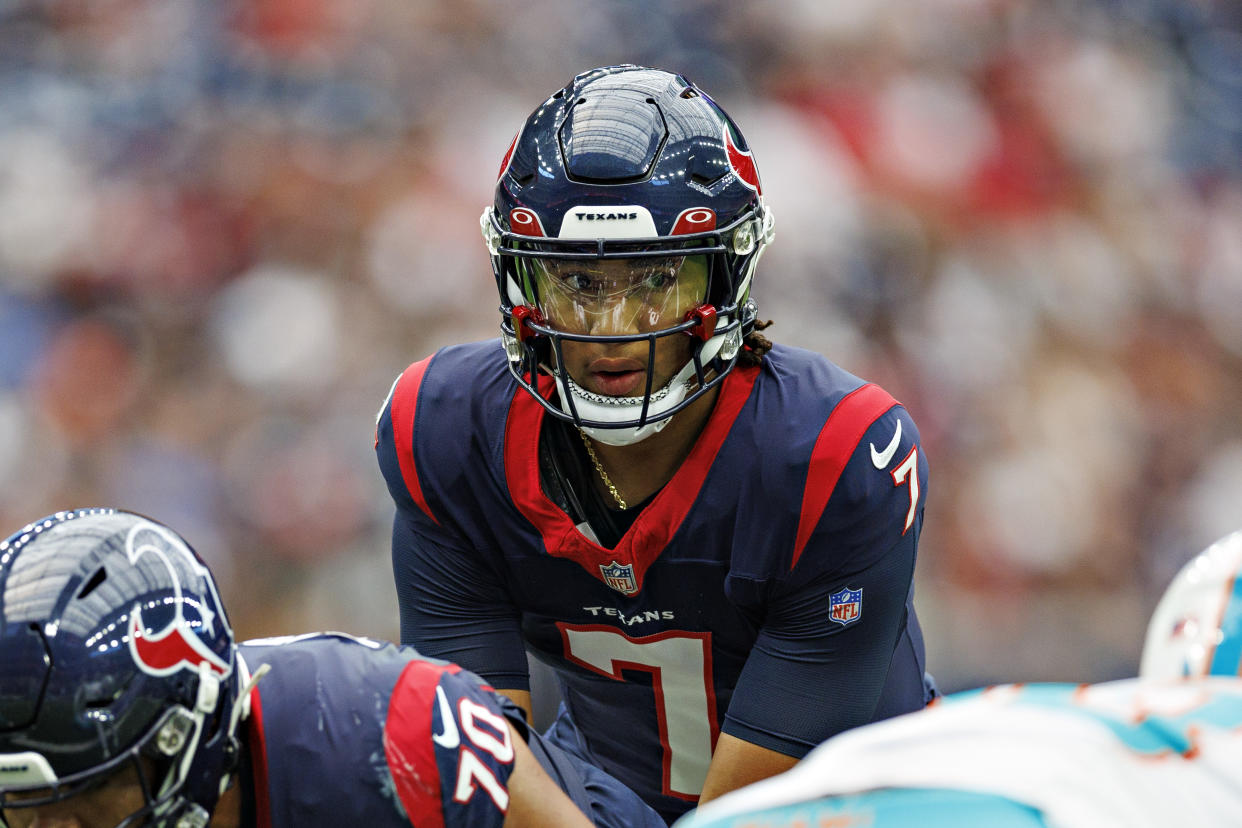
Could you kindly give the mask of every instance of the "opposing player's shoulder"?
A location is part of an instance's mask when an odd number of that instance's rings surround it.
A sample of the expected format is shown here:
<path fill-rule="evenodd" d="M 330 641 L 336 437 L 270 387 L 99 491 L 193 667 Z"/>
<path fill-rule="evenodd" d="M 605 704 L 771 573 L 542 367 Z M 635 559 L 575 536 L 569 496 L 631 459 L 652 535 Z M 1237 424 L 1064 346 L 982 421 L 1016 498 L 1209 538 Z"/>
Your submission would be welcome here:
<path fill-rule="evenodd" d="M 1049 683 L 1001 685 L 944 696 L 945 706 L 966 705 L 1056 710 L 1108 723 L 1110 728 L 1122 736 L 1122 725 L 1140 730 L 1150 729 L 1157 720 L 1196 722 L 1231 730 L 1242 727 L 1242 679 L 1230 676 L 1209 676 L 1190 680 L 1156 681 L 1138 678 L 1130 678 L 1101 683 L 1080 685 Z M 1169 736 L 1161 732 L 1152 738 Z"/>

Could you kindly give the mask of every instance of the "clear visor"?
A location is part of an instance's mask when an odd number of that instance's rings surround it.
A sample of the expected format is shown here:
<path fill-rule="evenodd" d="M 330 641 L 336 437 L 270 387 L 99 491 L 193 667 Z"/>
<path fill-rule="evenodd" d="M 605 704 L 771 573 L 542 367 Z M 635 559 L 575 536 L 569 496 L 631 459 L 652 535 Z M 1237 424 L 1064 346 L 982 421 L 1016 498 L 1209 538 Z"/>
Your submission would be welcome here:
<path fill-rule="evenodd" d="M 708 265 L 706 255 L 672 257 L 576 260 L 572 259 L 525 258 L 518 261 L 534 289 L 538 308 L 550 326 L 569 333 L 600 335 L 621 335 L 661 330 L 682 322 L 686 313 L 705 302 L 708 286 Z"/>

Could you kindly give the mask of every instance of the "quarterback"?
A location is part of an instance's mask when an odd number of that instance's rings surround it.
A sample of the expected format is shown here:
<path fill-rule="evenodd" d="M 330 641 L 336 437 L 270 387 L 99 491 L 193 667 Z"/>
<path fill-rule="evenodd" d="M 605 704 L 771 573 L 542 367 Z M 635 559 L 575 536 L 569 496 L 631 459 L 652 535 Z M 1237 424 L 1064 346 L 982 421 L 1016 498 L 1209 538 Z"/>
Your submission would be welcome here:
<path fill-rule="evenodd" d="M 409 366 L 398 378 L 379 415 L 375 449 L 396 509 L 392 550 L 403 642 L 469 667 L 529 710 L 528 651 L 557 671 L 563 704 L 548 738 L 621 779 L 671 820 L 700 800 L 784 770 L 824 738 L 853 726 L 923 707 L 933 694 L 913 602 L 913 573 L 927 490 L 927 462 L 912 415 L 888 393 L 814 353 L 768 341 L 751 294 L 757 261 L 775 232 L 753 155 L 737 125 L 707 93 L 679 74 L 627 65 L 586 71 L 540 104 L 517 132 L 501 162 L 494 197 L 480 219 L 502 307 L 500 339 L 445 348 Z"/>

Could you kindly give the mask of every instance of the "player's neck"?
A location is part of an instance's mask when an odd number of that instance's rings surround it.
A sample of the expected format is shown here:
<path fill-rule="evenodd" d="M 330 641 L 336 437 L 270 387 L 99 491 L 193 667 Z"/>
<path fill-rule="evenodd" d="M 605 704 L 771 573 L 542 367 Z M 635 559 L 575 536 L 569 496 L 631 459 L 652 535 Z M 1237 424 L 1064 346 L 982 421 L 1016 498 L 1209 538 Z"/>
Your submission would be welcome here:
<path fill-rule="evenodd" d="M 719 391 L 718 386 L 674 416 L 665 428 L 638 443 L 625 446 L 613 446 L 592 441 L 595 452 L 613 484 L 628 503 L 636 504 L 646 499 L 666 484 L 674 475 L 692 449 L 711 414 Z M 601 480 L 597 479 L 595 484 L 606 498 L 612 497 Z"/>
<path fill-rule="evenodd" d="M 235 778 L 233 783 L 221 796 L 214 810 L 209 824 L 211 828 L 243 828 L 242 821 L 242 800 L 240 789 L 245 780 L 240 780 Z"/>

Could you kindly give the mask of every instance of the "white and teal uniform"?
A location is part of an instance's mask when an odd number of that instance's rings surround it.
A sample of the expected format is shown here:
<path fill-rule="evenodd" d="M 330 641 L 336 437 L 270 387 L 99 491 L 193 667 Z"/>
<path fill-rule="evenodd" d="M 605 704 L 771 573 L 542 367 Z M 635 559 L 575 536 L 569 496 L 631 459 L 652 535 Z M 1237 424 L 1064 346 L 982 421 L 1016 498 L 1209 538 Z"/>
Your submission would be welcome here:
<path fill-rule="evenodd" d="M 1052 684 L 1005 685 L 947 696 L 927 709 L 846 732 L 825 742 L 787 773 L 740 790 L 708 804 L 677 823 L 677 828 L 739 828 L 743 826 L 866 825 L 870 828 L 954 828 L 1052 826 L 1056 827 L 1242 826 L 1242 680 L 1212 677 L 1178 682 L 1148 682 L 1132 679 L 1094 685 Z"/>

